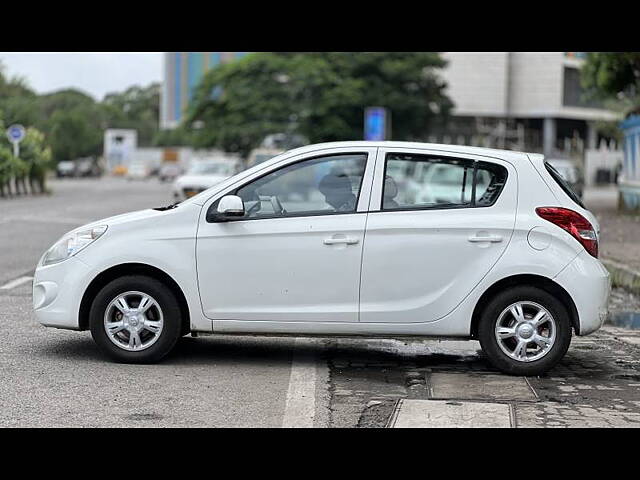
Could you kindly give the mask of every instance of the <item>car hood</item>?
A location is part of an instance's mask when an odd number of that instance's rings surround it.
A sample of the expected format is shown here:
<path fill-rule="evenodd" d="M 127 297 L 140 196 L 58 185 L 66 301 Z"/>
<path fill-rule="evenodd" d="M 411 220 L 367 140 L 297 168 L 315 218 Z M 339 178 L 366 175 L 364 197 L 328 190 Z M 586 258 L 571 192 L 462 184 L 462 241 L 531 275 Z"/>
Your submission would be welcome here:
<path fill-rule="evenodd" d="M 181 187 L 186 187 L 209 188 L 223 181 L 228 178 L 228 176 L 214 175 L 184 175 L 177 178 L 175 182 L 176 186 Z"/>
<path fill-rule="evenodd" d="M 147 209 L 143 210 L 135 211 L 101 219 L 79 227 L 77 230 L 81 230 L 90 228 L 101 225 L 113 226 L 136 221 L 156 216 L 162 216 L 164 212 L 151 209 Z"/>

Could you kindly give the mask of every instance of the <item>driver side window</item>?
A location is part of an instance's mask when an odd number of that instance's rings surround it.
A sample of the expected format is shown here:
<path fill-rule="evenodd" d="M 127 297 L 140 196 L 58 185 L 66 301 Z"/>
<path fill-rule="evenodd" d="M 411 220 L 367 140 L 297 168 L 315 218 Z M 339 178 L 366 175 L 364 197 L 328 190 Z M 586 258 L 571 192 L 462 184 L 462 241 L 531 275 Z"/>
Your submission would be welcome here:
<path fill-rule="evenodd" d="M 343 154 L 315 158 L 290 165 L 268 174 L 238 189 L 236 193 L 243 200 L 245 209 L 244 219 L 255 218 L 268 218 L 294 216 L 320 215 L 355 212 L 366 164 L 367 154 Z"/>

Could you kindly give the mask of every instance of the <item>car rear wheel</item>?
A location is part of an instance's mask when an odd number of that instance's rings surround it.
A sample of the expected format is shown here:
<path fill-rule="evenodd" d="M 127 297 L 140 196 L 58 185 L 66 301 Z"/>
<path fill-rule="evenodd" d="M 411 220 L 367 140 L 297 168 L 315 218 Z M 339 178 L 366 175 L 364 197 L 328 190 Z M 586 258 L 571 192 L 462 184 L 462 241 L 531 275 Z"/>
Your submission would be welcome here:
<path fill-rule="evenodd" d="M 90 312 L 90 329 L 94 340 L 101 350 L 115 361 L 127 363 L 150 363 L 159 361 L 173 348 L 181 333 L 181 314 L 179 304 L 170 289 L 161 282 L 151 277 L 135 275 L 122 277 L 112 281 L 100 290 L 93 302 Z"/>
<path fill-rule="evenodd" d="M 495 296 L 487 305 L 482 314 L 478 328 L 478 337 L 483 350 L 491 364 L 505 373 L 517 375 L 539 375 L 554 367 L 564 356 L 570 344 L 572 332 L 569 315 L 562 302 L 548 292 L 535 287 L 520 286 L 508 289 Z"/>

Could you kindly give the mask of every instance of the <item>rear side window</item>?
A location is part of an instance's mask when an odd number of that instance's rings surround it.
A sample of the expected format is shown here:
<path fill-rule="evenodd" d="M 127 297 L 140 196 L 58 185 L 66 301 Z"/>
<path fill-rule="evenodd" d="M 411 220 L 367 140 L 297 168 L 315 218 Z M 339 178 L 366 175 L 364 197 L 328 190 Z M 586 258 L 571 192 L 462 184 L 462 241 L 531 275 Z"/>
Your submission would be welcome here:
<path fill-rule="evenodd" d="M 502 166 L 486 162 L 477 162 L 470 160 L 411 154 L 387 154 L 382 208 L 384 210 L 463 208 L 490 206 L 495 203 L 506 181 L 508 171 Z"/>
<path fill-rule="evenodd" d="M 545 161 L 544 163 L 545 167 L 551 176 L 554 180 L 569 197 L 578 205 L 583 208 L 586 208 L 582 202 L 580 198 L 574 191 L 570 185 L 556 169 L 549 163 Z"/>

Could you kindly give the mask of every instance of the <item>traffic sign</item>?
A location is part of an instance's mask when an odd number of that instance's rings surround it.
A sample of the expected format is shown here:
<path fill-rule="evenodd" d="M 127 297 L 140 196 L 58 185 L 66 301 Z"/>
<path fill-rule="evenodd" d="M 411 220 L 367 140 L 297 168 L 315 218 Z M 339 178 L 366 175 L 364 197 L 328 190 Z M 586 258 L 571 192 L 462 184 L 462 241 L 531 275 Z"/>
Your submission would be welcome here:
<path fill-rule="evenodd" d="M 26 133 L 25 128 L 21 125 L 15 124 L 10 126 L 7 130 L 7 136 L 10 142 L 14 143 L 22 141 Z"/>
<path fill-rule="evenodd" d="M 365 109 L 364 130 L 364 140 L 380 141 L 387 140 L 390 135 L 390 116 L 388 110 L 382 107 L 368 107 Z"/>
<path fill-rule="evenodd" d="M 19 144 L 24 138 L 26 134 L 26 130 L 22 125 L 18 124 L 13 124 L 7 129 L 6 133 L 9 140 L 13 145 L 14 155 L 15 157 L 19 157 Z"/>

